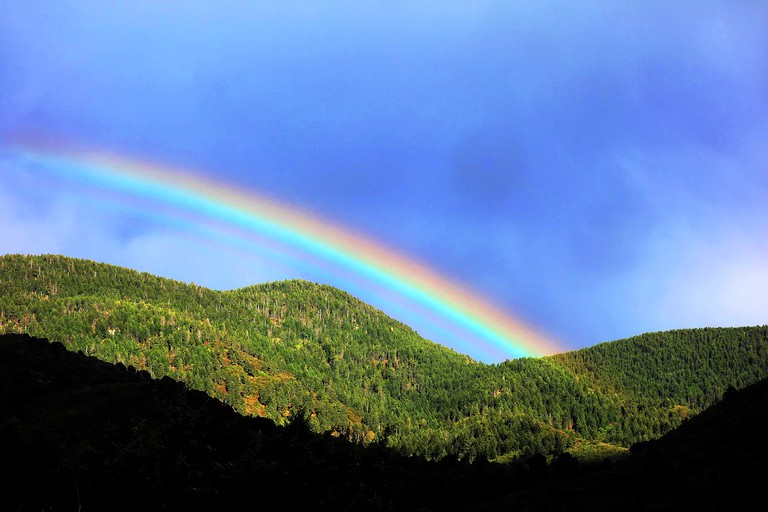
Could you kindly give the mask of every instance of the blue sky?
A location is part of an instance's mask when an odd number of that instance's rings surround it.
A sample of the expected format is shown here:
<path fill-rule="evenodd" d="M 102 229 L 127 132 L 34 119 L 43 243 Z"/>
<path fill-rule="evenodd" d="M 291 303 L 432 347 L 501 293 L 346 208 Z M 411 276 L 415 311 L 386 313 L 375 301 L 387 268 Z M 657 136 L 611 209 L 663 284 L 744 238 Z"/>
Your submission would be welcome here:
<path fill-rule="evenodd" d="M 188 168 L 301 207 L 394 247 L 483 295 L 574 348 L 654 330 L 711 325 L 765 324 L 768 319 L 768 53 L 768 4 L 761 1 L 599 1 L 352 2 L 26 1 L 4 6 L 0 32 L 0 143 L 27 136 L 61 140 Z M 221 289 L 294 276 L 322 280 L 286 263 L 214 247 L 122 207 L 86 203 L 76 193 L 42 182 L 30 171 L 0 159 L 0 253 L 56 252 L 111 262 Z M 180 247 L 191 248 L 181 263 L 176 256 Z"/>

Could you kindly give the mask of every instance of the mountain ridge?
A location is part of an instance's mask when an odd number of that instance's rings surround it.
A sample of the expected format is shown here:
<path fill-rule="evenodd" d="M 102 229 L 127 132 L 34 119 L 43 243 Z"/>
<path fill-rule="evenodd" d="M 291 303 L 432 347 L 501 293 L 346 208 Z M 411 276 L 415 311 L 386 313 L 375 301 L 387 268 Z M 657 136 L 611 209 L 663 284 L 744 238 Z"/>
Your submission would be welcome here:
<path fill-rule="evenodd" d="M 6 291 L 0 298 L 0 332 L 23 332 L 60 341 L 73 350 L 149 371 L 155 378 L 172 377 L 221 400 L 243 414 L 268 417 L 283 425 L 294 415 L 307 413 L 311 428 L 364 443 L 378 440 L 405 454 L 420 454 L 432 459 L 451 458 L 511 460 L 542 452 L 552 459 L 566 450 L 581 455 L 581 446 L 624 446 L 658 437 L 720 398 L 728 386 L 741 387 L 768 375 L 768 332 L 765 327 L 738 329 L 704 329 L 654 333 L 545 358 L 522 358 L 488 366 L 418 336 L 415 331 L 341 290 L 304 281 L 284 281 L 219 292 L 110 265 L 53 255 L 35 256 L 0 256 L 0 282 Z M 712 368 L 702 373 L 699 366 L 703 360 Z M 663 386 L 655 385 L 658 375 L 664 375 Z"/>

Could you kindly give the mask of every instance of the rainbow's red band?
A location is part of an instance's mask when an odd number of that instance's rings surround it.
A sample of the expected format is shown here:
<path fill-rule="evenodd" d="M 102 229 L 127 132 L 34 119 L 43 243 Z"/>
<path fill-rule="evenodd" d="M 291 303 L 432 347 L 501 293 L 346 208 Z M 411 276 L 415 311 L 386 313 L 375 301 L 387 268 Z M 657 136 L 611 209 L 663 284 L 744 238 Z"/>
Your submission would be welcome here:
<path fill-rule="evenodd" d="M 496 361 L 514 357 L 547 355 L 563 350 L 549 338 L 481 298 L 422 265 L 362 236 L 303 212 L 252 192 L 238 189 L 179 170 L 142 163 L 98 152 L 72 152 L 52 153 L 48 151 L 23 149 L 13 151 L 13 159 L 20 165 L 56 174 L 62 178 L 191 212 L 196 216 L 274 240 L 313 260 L 321 260 L 401 298 L 429 316 L 446 330 L 466 336 L 464 349 L 471 347 L 473 355 L 481 360 Z"/>

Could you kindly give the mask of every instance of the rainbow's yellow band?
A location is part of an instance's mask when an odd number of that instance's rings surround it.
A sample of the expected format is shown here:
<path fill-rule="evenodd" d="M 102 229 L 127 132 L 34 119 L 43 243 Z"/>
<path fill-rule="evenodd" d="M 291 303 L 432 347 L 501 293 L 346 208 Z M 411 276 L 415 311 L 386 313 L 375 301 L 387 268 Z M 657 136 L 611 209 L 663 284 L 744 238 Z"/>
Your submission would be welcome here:
<path fill-rule="evenodd" d="M 436 273 L 425 266 L 358 234 L 250 191 L 245 191 L 180 170 L 143 163 L 100 152 L 68 150 L 64 152 L 25 148 L 13 150 L 13 160 L 26 167 L 56 174 L 63 178 L 192 212 L 196 215 L 265 237 L 274 239 L 314 259 L 324 260 L 402 297 L 433 317 L 439 317 L 443 325 L 470 334 L 473 351 L 483 360 L 497 361 L 508 358 L 548 355 L 564 350 L 558 344 L 492 304 Z"/>

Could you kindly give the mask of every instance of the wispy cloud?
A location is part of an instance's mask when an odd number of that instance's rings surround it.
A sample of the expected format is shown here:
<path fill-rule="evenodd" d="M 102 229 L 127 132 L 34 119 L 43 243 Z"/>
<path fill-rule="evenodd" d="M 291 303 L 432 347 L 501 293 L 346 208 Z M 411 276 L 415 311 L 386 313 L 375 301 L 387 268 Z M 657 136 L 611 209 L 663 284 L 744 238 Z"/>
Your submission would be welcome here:
<path fill-rule="evenodd" d="M 0 161 L 3 179 L 0 185 L 0 253 L 40 254 L 44 253 L 61 254 L 111 263 L 217 289 L 228 289 L 282 279 L 303 277 L 303 270 L 286 265 L 257 247 L 248 248 L 235 244 L 227 244 L 225 235 L 217 236 L 213 227 L 206 236 L 198 227 L 186 228 L 168 218 L 166 223 L 136 205 L 123 204 L 72 190 L 62 194 L 60 188 L 48 188 L 31 173 L 6 161 Z"/>

